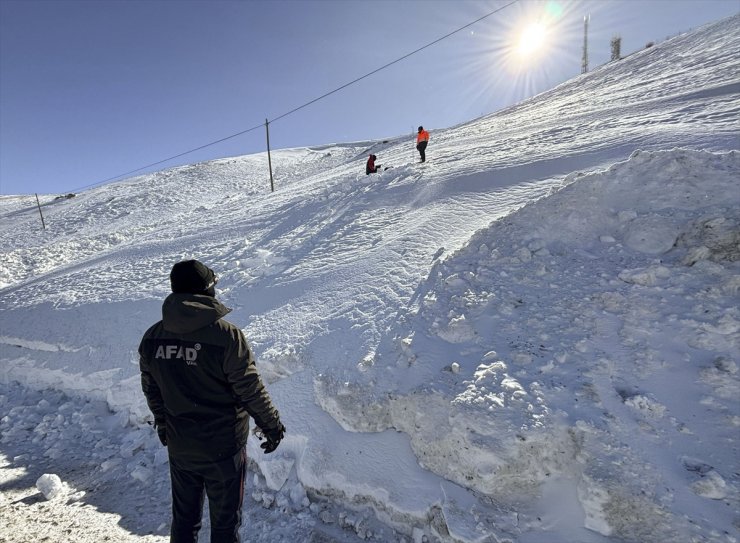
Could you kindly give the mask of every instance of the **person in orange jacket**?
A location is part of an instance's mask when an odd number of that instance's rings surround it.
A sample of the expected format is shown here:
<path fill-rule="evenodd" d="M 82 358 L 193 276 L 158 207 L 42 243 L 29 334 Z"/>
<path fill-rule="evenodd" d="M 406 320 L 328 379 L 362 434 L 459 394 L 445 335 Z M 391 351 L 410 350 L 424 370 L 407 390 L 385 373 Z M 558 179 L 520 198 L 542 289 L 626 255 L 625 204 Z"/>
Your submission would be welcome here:
<path fill-rule="evenodd" d="M 418 127 L 417 143 L 416 147 L 420 154 L 421 162 L 425 162 L 425 150 L 427 146 L 429 139 L 429 133 L 421 126 Z"/>

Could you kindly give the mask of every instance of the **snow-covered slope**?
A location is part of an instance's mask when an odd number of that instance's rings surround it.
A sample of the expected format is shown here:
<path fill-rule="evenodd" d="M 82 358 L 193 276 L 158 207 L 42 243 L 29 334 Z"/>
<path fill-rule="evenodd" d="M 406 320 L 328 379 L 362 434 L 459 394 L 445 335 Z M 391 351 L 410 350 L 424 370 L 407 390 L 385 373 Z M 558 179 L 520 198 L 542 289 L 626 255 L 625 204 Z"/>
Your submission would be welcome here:
<path fill-rule="evenodd" d="M 34 199 L 0 198 L 0 394 L 3 468 L 0 541 L 32 541 L 75 525 L 73 541 L 96 541 L 113 523 L 119 541 L 165 541 L 168 512 L 166 455 L 146 423 L 149 416 L 139 385 L 136 351 L 142 332 L 158 318 L 172 263 L 184 258 L 200 258 L 219 273 L 219 295 L 253 344 L 263 376 L 288 428 L 288 436 L 276 454 L 264 457 L 251 439 L 252 497 L 243 533 L 246 541 L 437 541 L 598 542 L 731 541 L 738 538 L 739 335 L 740 150 L 740 17 L 735 17 L 602 67 L 517 106 L 454 128 L 432 130 L 427 164 L 418 164 L 412 141 L 360 142 L 272 152 L 277 191 L 270 193 L 266 154 L 229 158 L 146 175 L 62 199 L 44 198 L 46 229 L 42 232 Z M 47 505 L 33 502 L 34 482 L 43 472 L 57 473 L 68 486 Z M 378 175 L 363 175 L 368 151 L 392 168 Z"/>

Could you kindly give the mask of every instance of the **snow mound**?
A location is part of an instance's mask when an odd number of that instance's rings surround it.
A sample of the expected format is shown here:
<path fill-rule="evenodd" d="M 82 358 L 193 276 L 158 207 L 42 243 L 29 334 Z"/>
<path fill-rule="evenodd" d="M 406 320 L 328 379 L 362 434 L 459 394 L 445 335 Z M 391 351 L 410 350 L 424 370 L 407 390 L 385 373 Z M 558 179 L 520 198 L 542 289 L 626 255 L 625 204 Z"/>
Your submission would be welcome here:
<path fill-rule="evenodd" d="M 733 225 L 740 219 L 740 194 L 733 179 L 740 176 L 740 152 L 720 153 L 676 149 L 662 152 L 638 152 L 607 170 L 567 177 L 562 188 L 479 231 L 463 248 L 435 264 L 428 279 L 417 291 L 418 309 L 378 348 L 358 383 L 341 383 L 326 375 L 315 384 L 320 405 L 345 428 L 360 432 L 378 432 L 391 428 L 407 433 L 420 465 L 451 481 L 504 502 L 534 492 L 552 478 L 574 479 L 585 515 L 584 526 L 605 535 L 648 540 L 674 537 L 688 526 L 664 506 L 663 499 L 648 488 L 671 475 L 648 458 L 624 452 L 660 435 L 685 436 L 689 422 L 670 385 L 673 371 L 688 372 L 696 363 L 688 353 L 697 347 L 716 354 L 719 362 L 695 375 L 716 388 L 709 404 L 722 411 L 735 409 L 729 399 L 737 380 L 731 353 L 737 353 L 738 307 L 722 286 L 737 278 Z M 706 474 L 701 481 L 681 483 L 699 497 L 737 496 L 737 488 L 727 492 L 720 477 Z M 688 354 L 665 360 L 656 354 L 664 341 L 664 324 L 682 319 L 686 333 L 673 339 L 676 351 Z M 658 301 L 668 296 L 686 310 L 679 316 Z M 711 431 L 694 425 L 691 430 L 705 444 L 713 440 Z M 686 256 L 711 245 L 711 249 L 687 268 Z M 706 270 L 711 270 L 711 290 L 698 286 Z M 697 407 L 706 391 L 686 391 Z M 694 446 L 681 441 L 677 453 L 693 450 Z M 606 471 L 603 459 L 615 457 Z"/>

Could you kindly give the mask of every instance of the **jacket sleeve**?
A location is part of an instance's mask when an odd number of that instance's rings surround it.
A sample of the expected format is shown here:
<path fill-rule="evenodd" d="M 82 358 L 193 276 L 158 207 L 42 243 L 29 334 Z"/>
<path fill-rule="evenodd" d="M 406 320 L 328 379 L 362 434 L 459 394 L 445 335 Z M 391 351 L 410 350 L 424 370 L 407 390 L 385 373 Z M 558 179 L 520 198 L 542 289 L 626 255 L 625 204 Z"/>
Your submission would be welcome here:
<path fill-rule="evenodd" d="M 144 348 L 144 339 L 139 347 L 141 380 L 142 389 L 147 401 L 148 406 L 154 417 L 156 427 L 164 427 L 166 422 L 166 413 L 163 398 L 159 387 L 150 371 L 150 361 Z"/>
<path fill-rule="evenodd" d="M 237 327 L 231 329 L 232 339 L 231 344 L 226 352 L 224 364 L 224 372 L 239 405 L 245 408 L 260 429 L 267 430 L 277 427 L 280 423 L 279 413 L 273 405 L 270 397 L 258 373 L 252 351 L 243 334 Z"/>

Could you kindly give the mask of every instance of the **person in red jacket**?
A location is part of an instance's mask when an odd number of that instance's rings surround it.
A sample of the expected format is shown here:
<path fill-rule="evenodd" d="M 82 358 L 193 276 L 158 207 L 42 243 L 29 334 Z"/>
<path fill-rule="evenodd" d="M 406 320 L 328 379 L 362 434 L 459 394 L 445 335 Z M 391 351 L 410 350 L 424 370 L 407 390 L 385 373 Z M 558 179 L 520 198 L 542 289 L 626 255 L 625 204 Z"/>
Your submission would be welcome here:
<path fill-rule="evenodd" d="M 429 139 L 429 133 L 425 130 L 422 125 L 418 127 L 417 143 L 416 147 L 420 154 L 421 162 L 425 162 L 425 152 Z"/>
<path fill-rule="evenodd" d="M 375 162 L 377 158 L 375 154 L 370 154 L 368 160 L 366 164 L 366 175 L 369 175 L 371 173 L 375 173 L 379 171 L 381 166 L 379 163 L 376 167 Z"/>

